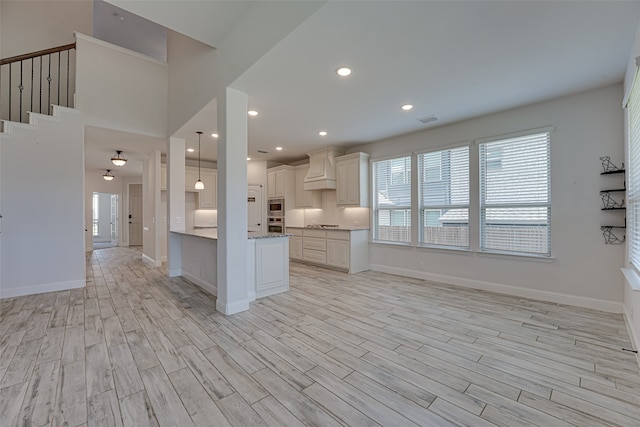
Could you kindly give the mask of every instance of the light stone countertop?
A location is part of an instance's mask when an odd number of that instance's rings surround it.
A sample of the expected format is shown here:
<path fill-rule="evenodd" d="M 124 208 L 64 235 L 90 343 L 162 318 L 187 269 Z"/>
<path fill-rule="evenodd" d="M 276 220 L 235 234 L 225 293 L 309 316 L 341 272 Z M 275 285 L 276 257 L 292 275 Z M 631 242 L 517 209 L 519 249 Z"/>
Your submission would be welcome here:
<path fill-rule="evenodd" d="M 170 231 L 173 233 L 191 236 L 204 238 L 214 240 L 218 239 L 218 228 L 195 228 L 183 231 Z M 291 234 L 273 233 L 269 233 L 249 232 L 247 239 L 257 239 L 276 238 L 289 237 Z"/>
<path fill-rule="evenodd" d="M 320 227 L 311 227 L 307 226 L 303 227 L 290 226 L 286 226 L 286 228 L 304 229 L 313 230 L 320 230 L 329 231 L 333 230 L 338 231 L 350 231 L 369 230 L 369 227 L 357 226 L 350 227 L 350 226 L 328 227 L 324 228 Z"/>

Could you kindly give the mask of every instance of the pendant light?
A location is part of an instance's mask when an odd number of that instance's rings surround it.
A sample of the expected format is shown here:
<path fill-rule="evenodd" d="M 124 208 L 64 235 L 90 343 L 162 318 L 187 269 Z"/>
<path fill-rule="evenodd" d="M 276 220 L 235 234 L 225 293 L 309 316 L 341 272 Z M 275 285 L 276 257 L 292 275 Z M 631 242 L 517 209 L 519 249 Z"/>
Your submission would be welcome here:
<path fill-rule="evenodd" d="M 110 169 L 107 169 L 105 174 L 102 175 L 103 179 L 109 181 L 113 180 L 114 179 L 114 175 L 112 174 Z"/>
<path fill-rule="evenodd" d="M 111 158 L 112 163 L 117 166 L 124 166 L 127 161 L 127 159 L 122 155 L 122 151 L 118 150 L 117 150 L 115 156 Z"/>
<path fill-rule="evenodd" d="M 201 131 L 197 131 L 198 137 L 198 179 L 195 184 L 195 189 L 198 190 L 202 190 L 204 189 L 204 185 L 200 178 L 200 142 L 201 136 L 203 132 Z"/>

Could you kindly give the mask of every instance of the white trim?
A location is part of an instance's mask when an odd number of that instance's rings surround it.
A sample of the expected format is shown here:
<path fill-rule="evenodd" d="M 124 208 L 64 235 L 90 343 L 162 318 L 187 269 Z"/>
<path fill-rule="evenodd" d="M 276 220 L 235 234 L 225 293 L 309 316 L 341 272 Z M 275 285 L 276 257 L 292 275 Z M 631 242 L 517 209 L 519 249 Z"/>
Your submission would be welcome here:
<path fill-rule="evenodd" d="M 444 144 L 430 147 L 430 148 L 413 152 L 414 155 L 418 155 L 428 153 L 439 151 L 443 151 L 449 149 L 453 149 L 463 147 L 470 147 L 474 145 L 474 140 L 466 140 L 464 141 Z"/>
<path fill-rule="evenodd" d="M 374 264 L 370 264 L 370 269 L 375 271 L 421 279 L 432 282 L 448 284 L 469 288 L 482 290 L 554 303 L 563 304 L 599 310 L 612 313 L 623 313 L 623 304 L 620 302 L 584 297 L 548 291 L 530 289 L 495 283 L 429 273 L 425 272 Z"/>
<path fill-rule="evenodd" d="M 161 261 L 157 261 L 145 254 L 142 254 L 142 261 L 145 263 L 154 267 L 159 267 L 163 264 L 162 263 Z"/>
<path fill-rule="evenodd" d="M 621 270 L 624 276 L 632 291 L 636 291 L 636 292 L 640 291 L 640 278 L 636 272 L 633 269 L 629 268 L 621 268 Z"/>
<path fill-rule="evenodd" d="M 410 151 L 408 152 L 404 152 L 399 154 L 373 158 L 374 157 L 370 157 L 369 161 L 370 165 L 371 165 L 376 162 L 395 159 L 399 159 L 407 157 L 413 157 L 413 153 L 414 152 Z"/>
<path fill-rule="evenodd" d="M 216 310 L 226 315 L 230 315 L 249 310 L 250 307 L 248 299 L 231 304 L 225 304 L 221 299 L 217 299 L 216 304 Z"/>
<path fill-rule="evenodd" d="M 51 283 L 27 286 L 4 289 L 0 289 L 0 299 L 17 297 L 37 294 L 61 291 L 73 289 L 84 288 L 86 284 L 84 280 L 73 280 L 70 281 Z"/>
<path fill-rule="evenodd" d="M 526 261 L 547 262 L 552 262 L 556 260 L 556 258 L 549 256 L 543 256 L 534 254 L 530 254 L 515 252 L 506 252 L 490 250 L 481 250 L 474 252 L 479 256 L 483 257 L 487 257 L 520 260 Z"/>
<path fill-rule="evenodd" d="M 181 276 L 182 276 L 214 296 L 217 296 L 217 287 L 215 284 L 207 282 L 200 278 L 182 269 Z"/>
<path fill-rule="evenodd" d="M 628 106 L 629 98 L 630 98 L 633 87 L 637 78 L 640 65 L 640 57 L 636 57 L 634 62 L 635 62 L 636 69 L 632 80 L 630 85 L 628 86 L 629 90 L 628 91 L 625 95 L 623 99 L 622 106 L 623 109 L 626 109 Z"/>
<path fill-rule="evenodd" d="M 180 269 L 169 269 L 168 272 L 169 277 L 178 277 L 182 275 L 182 270 Z"/>
<path fill-rule="evenodd" d="M 166 63 L 146 55 L 127 49 L 117 45 L 112 44 L 102 40 L 98 39 L 92 37 L 76 31 L 74 34 L 75 39 L 78 40 L 79 39 L 85 41 L 104 47 L 144 60 L 163 66 L 168 68 L 168 64 Z M 76 44 L 76 52 L 79 50 Z"/>
<path fill-rule="evenodd" d="M 631 316 L 627 309 L 626 305 L 622 307 L 625 309 L 623 315 L 627 327 L 627 331 L 631 339 L 632 349 L 638 350 L 640 343 L 636 337 L 640 337 L 636 332 L 631 321 L 630 322 Z M 636 361 L 640 367 L 640 353 L 636 353 Z"/>
<path fill-rule="evenodd" d="M 536 134 L 551 133 L 555 130 L 553 126 L 547 126 L 545 127 L 535 128 L 526 130 L 509 133 L 502 134 L 486 137 L 474 139 L 474 143 L 475 145 L 507 139 Z"/>
<path fill-rule="evenodd" d="M 247 299 L 250 302 L 252 302 L 256 300 L 256 294 L 255 290 L 251 290 L 247 292 L 249 293 L 248 294 Z"/>

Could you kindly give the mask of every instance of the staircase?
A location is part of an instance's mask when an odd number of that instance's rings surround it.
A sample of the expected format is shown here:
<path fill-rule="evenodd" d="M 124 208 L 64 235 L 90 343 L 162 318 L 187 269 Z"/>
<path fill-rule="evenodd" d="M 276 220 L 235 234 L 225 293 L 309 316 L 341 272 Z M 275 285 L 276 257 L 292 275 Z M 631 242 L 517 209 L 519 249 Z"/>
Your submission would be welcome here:
<path fill-rule="evenodd" d="M 52 114 L 52 104 L 68 107 L 73 107 L 73 101 L 75 89 L 75 43 L 70 44 L 16 56 L 0 60 L 0 132 L 6 132 L 8 122 L 29 122 L 29 113 L 36 113 L 48 115 Z"/>

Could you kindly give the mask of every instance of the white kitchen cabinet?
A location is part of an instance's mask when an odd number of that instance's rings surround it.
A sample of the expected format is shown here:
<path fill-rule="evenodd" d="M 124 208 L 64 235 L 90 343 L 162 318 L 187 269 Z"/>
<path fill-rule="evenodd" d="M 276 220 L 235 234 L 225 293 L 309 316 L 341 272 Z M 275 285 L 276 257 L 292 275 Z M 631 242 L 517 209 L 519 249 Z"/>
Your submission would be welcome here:
<path fill-rule="evenodd" d="M 285 196 L 285 171 L 283 170 L 268 172 L 268 179 L 267 183 L 268 191 L 268 198 L 281 198 Z"/>
<path fill-rule="evenodd" d="M 255 297 L 260 298 L 289 290 L 289 239 L 285 238 L 272 238 L 268 239 L 255 239 Z"/>
<path fill-rule="evenodd" d="M 326 259 L 327 265 L 339 268 L 348 269 L 350 268 L 349 256 L 350 244 L 348 240 L 337 240 L 327 239 L 326 248 Z"/>
<path fill-rule="evenodd" d="M 161 170 L 160 187 L 161 191 L 166 191 L 167 189 L 167 165 L 165 164 L 161 164 Z"/>
<path fill-rule="evenodd" d="M 359 152 L 336 158 L 336 203 L 339 206 L 364 207 L 368 207 L 369 203 L 368 184 L 368 164 L 369 154 Z"/>
<path fill-rule="evenodd" d="M 291 228 L 286 231 L 293 235 L 289 237 L 289 258 L 297 260 L 303 260 L 303 244 L 302 229 L 296 228 Z"/>
<path fill-rule="evenodd" d="M 201 169 L 201 179 L 204 185 L 204 190 L 198 190 L 199 195 L 198 197 L 199 209 L 217 209 L 217 171 L 209 169 Z"/>
<path fill-rule="evenodd" d="M 193 192 L 197 191 L 195 188 L 195 184 L 198 179 L 198 168 L 190 167 L 186 167 L 185 170 L 185 191 L 189 192 Z"/>
<path fill-rule="evenodd" d="M 330 267 L 348 271 L 351 274 L 368 270 L 368 230 L 328 230 L 308 228 L 291 228 L 287 231 L 295 235 L 290 237 L 290 258 L 296 260 Z M 291 249 L 292 245 L 301 245 L 301 248 Z"/>
<path fill-rule="evenodd" d="M 322 202 L 322 193 L 319 191 L 310 191 L 304 190 L 304 180 L 309 168 L 309 164 L 296 166 L 295 185 L 295 204 L 296 208 L 313 208 L 317 209 L 321 208 Z"/>

